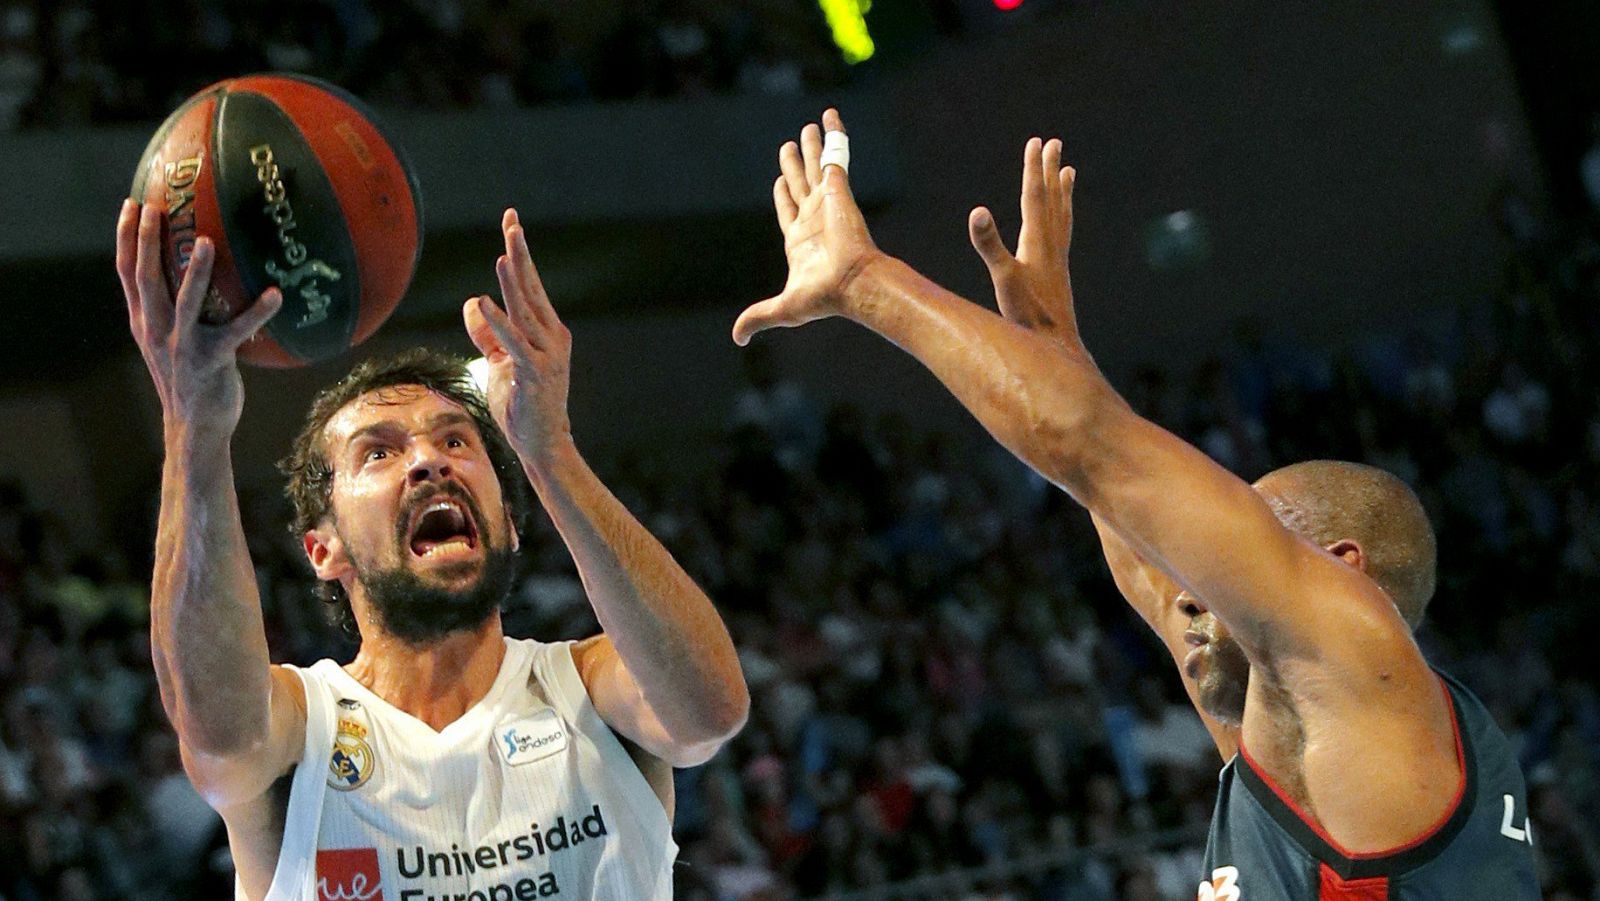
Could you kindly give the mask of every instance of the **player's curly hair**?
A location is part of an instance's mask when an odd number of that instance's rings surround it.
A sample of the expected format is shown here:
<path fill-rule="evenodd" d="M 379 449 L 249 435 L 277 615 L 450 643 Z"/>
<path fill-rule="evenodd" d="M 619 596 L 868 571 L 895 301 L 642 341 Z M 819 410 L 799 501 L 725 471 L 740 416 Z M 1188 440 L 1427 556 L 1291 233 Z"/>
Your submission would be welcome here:
<path fill-rule="evenodd" d="M 290 454 L 276 464 L 288 480 L 285 491 L 295 510 L 288 530 L 297 539 L 333 515 L 331 500 L 333 470 L 323 444 L 323 433 L 330 420 L 349 403 L 365 395 L 398 386 L 418 385 L 461 406 L 474 421 L 495 471 L 513 530 L 521 531 L 529 509 L 529 489 L 517 456 L 490 414 L 486 399 L 468 374 L 466 359 L 417 347 L 389 357 L 364 360 L 344 378 L 320 392 L 313 401 L 302 428 L 294 440 Z M 350 638 L 360 638 L 348 596 L 337 580 L 320 583 L 318 593 L 331 620 Z"/>

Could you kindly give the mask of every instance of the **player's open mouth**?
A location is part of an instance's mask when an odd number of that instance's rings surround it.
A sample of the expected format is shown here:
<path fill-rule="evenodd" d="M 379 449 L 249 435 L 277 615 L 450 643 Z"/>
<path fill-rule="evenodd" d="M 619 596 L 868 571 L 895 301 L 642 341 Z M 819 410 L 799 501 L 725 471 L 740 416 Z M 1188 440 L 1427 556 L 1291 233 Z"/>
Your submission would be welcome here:
<path fill-rule="evenodd" d="M 473 520 L 464 505 L 454 499 L 444 498 L 425 505 L 414 514 L 410 529 L 410 548 L 415 557 L 430 558 L 472 552 L 478 547 L 478 534 Z"/>

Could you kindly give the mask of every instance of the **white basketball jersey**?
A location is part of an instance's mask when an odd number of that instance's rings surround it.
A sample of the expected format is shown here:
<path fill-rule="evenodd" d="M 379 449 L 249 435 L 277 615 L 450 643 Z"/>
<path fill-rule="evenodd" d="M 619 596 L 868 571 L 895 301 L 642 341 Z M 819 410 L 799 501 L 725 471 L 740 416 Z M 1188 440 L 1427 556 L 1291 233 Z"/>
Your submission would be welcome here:
<path fill-rule="evenodd" d="M 671 898 L 671 869 L 678 851 L 664 807 L 635 764 L 591 704 L 566 644 L 508 639 L 500 671 L 485 697 L 439 733 L 383 701 L 329 659 L 299 670 L 307 695 L 306 744 L 291 786 L 283 842 L 267 901 L 520 901 L 543 898 L 631 901 Z"/>

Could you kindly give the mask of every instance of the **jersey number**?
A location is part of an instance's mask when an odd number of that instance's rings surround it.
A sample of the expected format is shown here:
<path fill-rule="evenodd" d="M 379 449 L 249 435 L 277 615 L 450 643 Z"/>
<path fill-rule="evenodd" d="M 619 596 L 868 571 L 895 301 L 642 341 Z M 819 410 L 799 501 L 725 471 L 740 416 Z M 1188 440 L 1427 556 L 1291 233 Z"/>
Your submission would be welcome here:
<path fill-rule="evenodd" d="M 1199 885 L 1197 901 L 1240 901 L 1240 891 L 1236 884 L 1239 874 L 1236 866 L 1225 866 L 1214 869 L 1210 882 L 1203 882 Z"/>

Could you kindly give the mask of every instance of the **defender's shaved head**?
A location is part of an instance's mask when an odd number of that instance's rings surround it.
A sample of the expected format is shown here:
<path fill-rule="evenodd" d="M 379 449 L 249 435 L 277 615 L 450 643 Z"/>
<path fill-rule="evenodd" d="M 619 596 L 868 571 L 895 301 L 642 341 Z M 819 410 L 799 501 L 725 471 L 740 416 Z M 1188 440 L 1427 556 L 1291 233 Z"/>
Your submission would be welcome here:
<path fill-rule="evenodd" d="M 1407 623 L 1415 630 L 1434 592 L 1436 576 L 1436 546 L 1433 532 L 1421 503 L 1413 491 L 1397 477 L 1376 467 L 1341 461 L 1317 460 L 1288 465 L 1265 475 L 1254 486 L 1286 527 L 1325 548 L 1346 539 L 1359 545 L 1365 558 L 1365 572 L 1386 591 Z"/>

